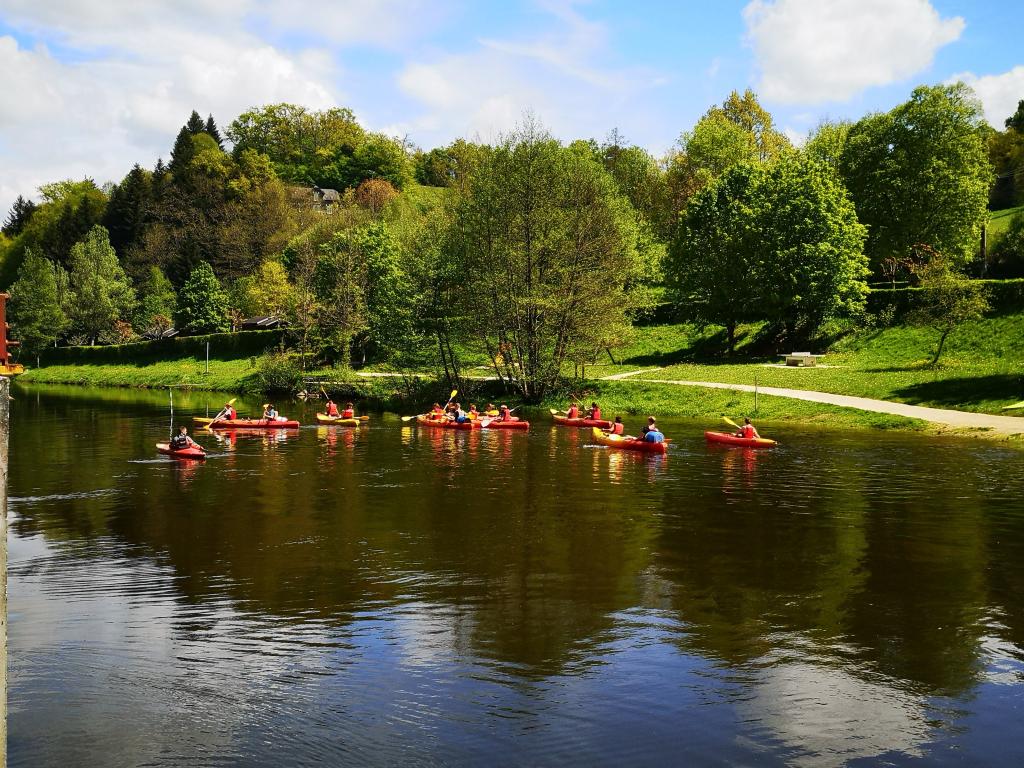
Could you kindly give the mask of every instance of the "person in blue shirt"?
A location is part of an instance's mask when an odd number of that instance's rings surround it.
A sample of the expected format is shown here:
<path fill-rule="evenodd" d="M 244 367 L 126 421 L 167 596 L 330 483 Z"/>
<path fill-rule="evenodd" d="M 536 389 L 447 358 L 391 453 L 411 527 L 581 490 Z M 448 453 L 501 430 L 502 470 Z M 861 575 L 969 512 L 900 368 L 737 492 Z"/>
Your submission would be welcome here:
<path fill-rule="evenodd" d="M 648 418 L 647 425 L 643 428 L 640 439 L 642 439 L 648 442 L 659 443 L 664 442 L 664 436 L 657 426 L 655 418 L 652 416 Z"/>

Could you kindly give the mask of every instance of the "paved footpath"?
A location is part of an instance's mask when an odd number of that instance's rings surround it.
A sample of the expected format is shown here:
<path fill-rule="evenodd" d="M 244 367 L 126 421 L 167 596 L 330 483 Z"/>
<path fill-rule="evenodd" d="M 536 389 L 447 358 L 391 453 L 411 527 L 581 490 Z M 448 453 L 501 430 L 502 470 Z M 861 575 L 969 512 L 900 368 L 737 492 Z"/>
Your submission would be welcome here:
<path fill-rule="evenodd" d="M 978 429 L 1008 435 L 1024 434 L 1024 418 L 976 413 L 911 405 L 881 400 L 796 389 L 757 386 L 758 394 L 784 397 L 918 419 L 961 429 Z M 754 393 L 755 386 L 712 382 L 672 380 L 640 377 L 641 374 L 651 374 L 660 369 L 648 369 L 603 377 L 607 380 L 628 380 L 641 382 L 721 389 Z"/>

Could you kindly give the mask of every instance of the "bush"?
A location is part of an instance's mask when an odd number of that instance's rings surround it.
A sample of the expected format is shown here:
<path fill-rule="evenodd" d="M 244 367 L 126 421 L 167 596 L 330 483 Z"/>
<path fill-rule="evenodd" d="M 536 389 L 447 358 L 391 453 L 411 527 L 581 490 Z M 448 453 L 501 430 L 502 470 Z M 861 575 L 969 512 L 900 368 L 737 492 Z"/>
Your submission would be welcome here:
<path fill-rule="evenodd" d="M 918 287 L 910 288 L 884 289 L 873 289 L 868 296 L 867 308 L 869 312 L 876 315 L 884 312 L 891 313 L 893 317 L 899 319 L 908 313 L 922 307 L 927 299 L 927 289 Z M 992 313 L 1014 312 L 1024 310 L 1024 278 L 1011 280 L 983 280 L 971 281 L 982 287 L 982 294 L 990 306 Z"/>
<path fill-rule="evenodd" d="M 256 391 L 277 394 L 293 394 L 299 391 L 302 385 L 303 379 L 301 370 L 292 357 L 281 350 L 267 351 L 262 356 L 252 359 L 251 363 L 255 371 L 248 388 L 252 391 Z"/>
<path fill-rule="evenodd" d="M 284 333 L 280 330 L 267 330 L 203 335 L 107 346 L 71 346 L 45 349 L 41 353 L 41 363 L 50 365 L 65 364 L 100 365 L 105 364 L 138 363 L 186 358 L 204 359 L 206 352 L 206 343 L 210 344 L 210 359 L 225 360 L 242 359 L 255 356 L 280 344 Z"/>
<path fill-rule="evenodd" d="M 1014 217 L 1005 233 L 995 244 L 993 248 L 989 268 L 992 274 L 1001 277 L 1024 277 L 1024 212 Z"/>

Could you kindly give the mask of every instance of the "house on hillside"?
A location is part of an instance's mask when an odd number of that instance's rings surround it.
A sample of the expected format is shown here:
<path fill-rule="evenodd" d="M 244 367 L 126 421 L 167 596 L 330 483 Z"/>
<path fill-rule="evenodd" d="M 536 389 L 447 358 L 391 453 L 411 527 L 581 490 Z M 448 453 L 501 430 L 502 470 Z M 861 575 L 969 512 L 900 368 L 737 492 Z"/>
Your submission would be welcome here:
<path fill-rule="evenodd" d="M 323 189 L 318 186 L 314 186 L 312 190 L 315 203 L 321 208 L 326 209 L 341 202 L 341 195 L 336 189 Z"/>

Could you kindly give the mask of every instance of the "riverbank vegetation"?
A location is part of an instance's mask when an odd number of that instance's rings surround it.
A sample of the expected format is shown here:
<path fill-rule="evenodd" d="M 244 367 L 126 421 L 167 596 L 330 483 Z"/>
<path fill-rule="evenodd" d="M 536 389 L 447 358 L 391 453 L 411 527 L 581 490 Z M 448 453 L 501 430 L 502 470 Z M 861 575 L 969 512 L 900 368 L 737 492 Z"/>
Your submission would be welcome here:
<path fill-rule="evenodd" d="M 1022 302 L 990 304 L 980 277 L 1024 275 L 1024 217 L 991 214 L 985 206 L 1019 206 L 1023 128 L 1012 115 L 1001 132 L 986 125 L 970 89 L 957 84 L 916 88 L 904 104 L 853 123 L 822 123 L 801 147 L 789 143 L 751 91 L 731 94 L 702 117 L 664 158 L 656 158 L 613 131 L 605 140 L 557 141 L 531 116 L 493 146 L 461 140 L 429 151 L 364 129 L 345 108 L 314 112 L 288 104 L 253 107 L 222 132 L 213 118 L 193 114 L 174 140 L 168 159 L 149 170 L 137 165 L 117 184 L 99 186 L 89 179 L 46 184 L 35 201 L 20 197 L 5 221 L 0 247 L 0 282 L 10 287 L 13 334 L 22 339 L 24 359 L 46 362 L 28 380 L 139 386 L 186 386 L 219 389 L 298 389 L 310 376 L 354 383 L 353 367 L 433 378 L 466 390 L 488 375 L 500 392 L 533 404 L 595 387 L 612 400 L 636 385 L 592 382 L 597 374 L 616 372 L 655 357 L 637 349 L 658 334 L 675 340 L 657 355 L 665 377 L 749 382 L 755 369 L 773 381 L 800 376 L 809 388 L 989 410 L 1018 398 L 1013 339 Z M 127 361 L 50 357 L 53 346 L 125 344 L 141 337 L 233 331 L 252 318 L 285 329 L 259 352 L 216 356 L 208 372 L 199 352 Z M 813 347 L 839 367 L 795 372 L 763 367 L 776 352 Z M 910 310 L 873 308 L 872 295 L 915 290 Z M 996 377 L 956 403 L 957 386 L 925 384 Z M 984 345 L 990 357 L 964 355 L 965 343 L 979 334 L 996 334 Z M 981 230 L 988 224 L 991 249 L 983 252 Z M 686 412 L 690 406 L 662 403 L 667 412 Z"/>

